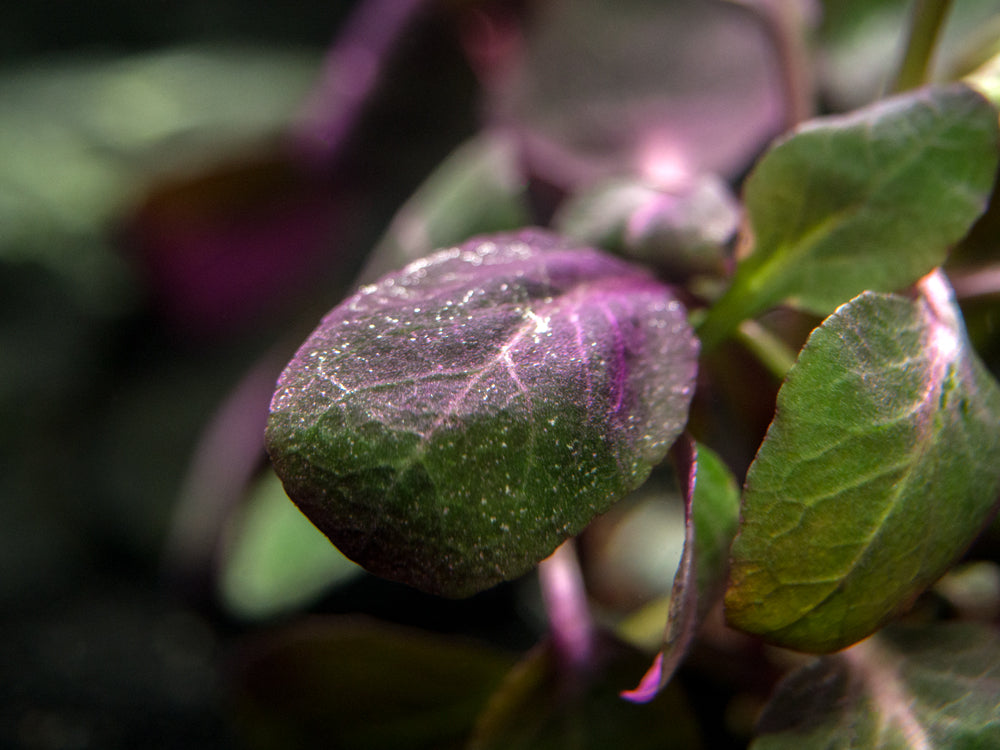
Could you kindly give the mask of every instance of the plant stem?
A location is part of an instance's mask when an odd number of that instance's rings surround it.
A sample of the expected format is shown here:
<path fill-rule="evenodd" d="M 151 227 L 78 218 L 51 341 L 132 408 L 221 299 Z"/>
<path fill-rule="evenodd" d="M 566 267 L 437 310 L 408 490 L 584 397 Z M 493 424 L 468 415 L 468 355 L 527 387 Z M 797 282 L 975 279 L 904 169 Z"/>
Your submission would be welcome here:
<path fill-rule="evenodd" d="M 388 59 L 420 13 L 429 5 L 428 0 L 363 0 L 353 12 L 326 55 L 319 80 L 305 104 L 291 133 L 294 144 L 307 160 L 326 167 L 339 157 L 349 134 L 356 127 L 363 109 L 379 83 Z"/>
<path fill-rule="evenodd" d="M 904 55 L 891 90 L 894 94 L 924 85 L 927 81 L 930 65 L 935 47 L 944 24 L 944 20 L 951 6 L 951 0 L 914 0 L 910 14 L 910 22 Z"/>
<path fill-rule="evenodd" d="M 573 540 L 567 540 L 551 555 L 539 564 L 539 578 L 542 596 L 549 619 L 551 636 L 556 654 L 563 663 L 573 668 L 585 668 L 592 663 L 594 644 L 594 628 L 589 608 L 583 579 Z"/>
<path fill-rule="evenodd" d="M 706 315 L 697 326 L 696 333 L 701 343 L 703 353 L 711 351 L 735 332 L 740 324 L 767 306 L 767 301 L 761 294 L 754 300 L 754 290 L 748 290 L 736 282 L 708 310 Z"/>
<path fill-rule="evenodd" d="M 783 381 L 794 364 L 797 358 L 796 353 L 780 338 L 754 320 L 748 320 L 742 322 L 737 330 L 738 337 L 741 342 L 779 381 Z"/>

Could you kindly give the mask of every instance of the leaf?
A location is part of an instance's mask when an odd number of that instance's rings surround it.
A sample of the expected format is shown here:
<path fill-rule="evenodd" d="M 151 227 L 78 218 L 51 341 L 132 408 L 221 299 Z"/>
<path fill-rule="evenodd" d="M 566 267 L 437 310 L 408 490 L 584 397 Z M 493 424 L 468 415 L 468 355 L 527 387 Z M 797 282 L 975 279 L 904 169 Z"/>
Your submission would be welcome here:
<path fill-rule="evenodd" d="M 739 531 L 734 543 L 726 609 L 730 624 L 780 645 L 807 651 L 832 651 L 859 641 L 904 609 L 961 555 L 993 513 L 1000 483 L 1000 389 L 970 347 L 958 312 L 942 274 L 938 271 L 920 282 L 916 299 L 867 292 L 842 307 L 813 332 L 778 395 L 777 414 L 748 473 Z"/>
<path fill-rule="evenodd" d="M 521 63 L 492 91 L 489 111 L 499 122 L 516 127 L 526 135 L 528 164 L 565 187 L 575 184 L 578 174 L 610 174 L 632 166 L 651 177 L 676 177 L 678 173 L 714 172 L 729 177 L 744 170 L 750 158 L 781 128 L 783 98 L 768 60 L 772 47 L 765 31 L 752 15 L 727 3 L 665 2 L 658 0 L 577 0 L 571 3 L 547 3 L 531 16 Z"/>
<path fill-rule="evenodd" d="M 670 680 L 693 641 L 698 627 L 720 593 L 725 579 L 728 552 L 737 524 L 739 512 L 739 492 L 734 478 L 717 455 L 688 437 L 678 442 L 672 452 L 682 484 L 685 506 L 686 532 L 684 550 L 673 584 L 663 647 L 638 687 L 622 693 L 622 697 L 635 702 L 645 702 L 652 699 Z"/>
<path fill-rule="evenodd" d="M 234 671 L 239 723 L 255 748 L 350 748 L 354 750 L 394 750 L 398 748 L 461 748 L 482 706 L 510 668 L 514 658 L 493 648 L 358 618 L 312 620 L 246 642 L 238 654 Z"/>
<path fill-rule="evenodd" d="M 643 654 L 605 636 L 598 641 L 597 658 L 590 669 L 577 672 L 565 671 L 549 642 L 545 642 L 527 654 L 511 671 L 489 701 L 478 719 L 466 750 L 600 750 L 613 747 L 643 748 L 698 747 L 697 730 L 691 711 L 679 691 L 667 690 L 647 705 L 637 706 L 616 699 L 616 692 L 643 663 Z"/>
<path fill-rule="evenodd" d="M 277 477 L 269 471 L 256 485 L 231 533 L 231 539 L 221 563 L 219 583 L 223 600 L 228 608 L 237 615 L 249 618 L 266 618 L 306 605 L 332 586 L 355 576 L 361 570 L 331 546 L 326 538 L 290 503 Z"/>
<path fill-rule="evenodd" d="M 715 175 L 703 174 L 666 189 L 649 180 L 632 177 L 616 177 L 603 180 L 573 195 L 562 204 L 553 221 L 555 228 L 581 242 L 596 245 L 661 269 L 671 278 L 682 278 L 696 274 L 722 275 L 727 254 L 726 245 L 736 232 L 739 222 L 739 207 L 728 186 Z"/>
<path fill-rule="evenodd" d="M 593 249 L 574 247 L 552 234 L 532 230 L 478 238 L 418 261 L 362 290 L 331 311 L 300 349 L 278 381 L 266 435 L 270 455 L 290 497 L 344 553 L 378 575 L 446 596 L 465 596 L 525 572 L 644 480 L 685 425 L 698 349 L 681 306 L 667 288 L 642 271 Z"/>
<path fill-rule="evenodd" d="M 759 736 L 751 746 L 752 750 L 798 750 L 802 748 L 825 748 L 829 750 L 951 750 L 955 748 L 991 748 L 1000 746 L 1000 639 L 995 630 L 981 625 L 952 623 L 920 626 L 895 626 L 844 653 L 819 659 L 790 675 L 781 683 L 758 723 Z"/>
<path fill-rule="evenodd" d="M 729 290 L 712 309 L 698 333 L 707 349 L 723 338 L 740 322 L 781 301 L 817 314 L 828 314 L 837 306 L 865 290 L 889 292 L 905 287 L 943 263 L 949 247 L 960 239 L 986 207 L 997 166 L 997 112 L 981 95 L 963 85 L 921 90 L 889 99 L 848 115 L 815 119 L 772 147 L 751 174 L 744 188 L 751 252 L 742 259 Z"/>
<path fill-rule="evenodd" d="M 6 66 L 0 77 L 0 176 L 0 263 L 41 265 L 64 283 L 82 305 L 99 314 L 122 314 L 136 306 L 133 258 L 125 258 L 117 232 L 123 211 L 145 193 L 156 171 L 184 171 L 225 147 L 240 150 L 271 137 L 285 127 L 315 74 L 316 55 L 259 45 L 252 49 L 211 45 L 167 49 L 147 54 L 123 56 L 77 55 Z"/>

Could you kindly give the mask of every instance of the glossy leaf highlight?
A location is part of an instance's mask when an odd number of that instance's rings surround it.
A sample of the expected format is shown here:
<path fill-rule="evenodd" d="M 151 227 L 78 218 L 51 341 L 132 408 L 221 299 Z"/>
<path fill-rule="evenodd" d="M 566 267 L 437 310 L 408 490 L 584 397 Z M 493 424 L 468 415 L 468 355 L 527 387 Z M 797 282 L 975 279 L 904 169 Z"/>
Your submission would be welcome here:
<path fill-rule="evenodd" d="M 731 333 L 739 322 L 781 302 L 822 315 L 865 290 L 891 292 L 907 286 L 943 263 L 951 245 L 959 240 L 987 206 L 997 165 L 997 112 L 987 100 L 966 85 L 925 89 L 887 99 L 852 113 L 812 120 L 771 148 L 747 180 L 744 196 L 747 214 L 746 242 L 749 246 L 730 287 L 698 331 L 707 348 Z"/>
<path fill-rule="evenodd" d="M 922 280 L 917 298 L 866 293 L 843 306 L 812 334 L 778 395 L 777 414 L 748 473 L 738 536 L 734 542 L 726 608 L 730 624 L 784 646 L 815 652 L 838 650 L 867 636 L 906 607 L 964 551 L 992 514 L 1000 486 L 1000 389 L 969 346 L 959 313 L 941 272 Z"/>
<path fill-rule="evenodd" d="M 525 572 L 646 478 L 684 426 L 696 367 L 697 344 L 687 324 L 685 310 L 666 287 L 641 270 L 596 250 L 572 246 L 554 234 L 530 230 L 484 237 L 432 255 L 361 290 L 332 311 L 300 349 L 278 381 L 266 435 L 271 458 L 289 496 L 344 553 L 377 574 L 443 595 L 465 596 Z"/>

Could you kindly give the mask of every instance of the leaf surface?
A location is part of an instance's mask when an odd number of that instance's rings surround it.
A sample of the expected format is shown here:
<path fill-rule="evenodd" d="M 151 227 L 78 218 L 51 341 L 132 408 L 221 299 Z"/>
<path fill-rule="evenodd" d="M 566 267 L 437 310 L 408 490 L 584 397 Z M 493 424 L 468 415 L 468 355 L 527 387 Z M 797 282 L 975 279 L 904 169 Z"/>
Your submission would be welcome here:
<path fill-rule="evenodd" d="M 433 255 L 364 288 L 332 311 L 303 345 L 280 378 L 272 403 L 266 438 L 273 463 L 290 497 L 345 554 L 375 573 L 435 593 L 462 597 L 524 573 L 646 478 L 685 425 L 696 366 L 697 344 L 686 322 L 686 312 L 665 287 L 643 271 L 596 250 L 572 246 L 553 234 L 531 230 L 479 238 Z"/>
<path fill-rule="evenodd" d="M 967 86 L 958 84 L 947 87 L 925 89 L 887 99 L 848 115 L 820 118 L 809 122 L 771 148 L 747 180 L 744 194 L 751 251 L 742 259 L 729 289 L 714 307 L 699 332 L 706 346 L 713 345 L 741 321 L 781 301 L 817 314 L 825 314 L 865 290 L 891 292 L 909 285 L 944 262 L 949 248 L 962 237 L 987 205 L 997 164 L 997 113 L 987 100 Z"/>
<path fill-rule="evenodd" d="M 673 584 L 663 647 L 641 682 L 635 689 L 622 693 L 623 697 L 634 702 L 645 702 L 653 698 L 670 680 L 694 639 L 699 625 L 721 592 L 727 567 L 727 553 L 737 526 L 739 510 L 739 492 L 734 478 L 719 457 L 707 448 L 686 437 L 679 441 L 672 452 L 682 484 L 682 491 L 685 501 L 685 521 L 686 531 L 684 549 Z"/>
<path fill-rule="evenodd" d="M 759 737 L 751 744 L 751 750 L 798 750 L 805 747 L 832 750 L 940 750 L 958 748 L 990 748 L 1000 746 L 1000 640 L 994 630 L 978 624 L 889 627 L 876 637 L 838 655 L 821 658 L 788 676 L 762 714 L 758 727 Z"/>
<path fill-rule="evenodd" d="M 734 543 L 726 606 L 730 624 L 781 645 L 807 651 L 833 651 L 862 639 L 906 607 L 964 551 L 993 513 L 1000 483 L 1000 388 L 972 351 L 943 273 L 937 272 L 920 282 L 916 299 L 867 292 L 842 307 L 813 332 L 779 393 L 776 416 L 747 475 L 739 532 Z"/>

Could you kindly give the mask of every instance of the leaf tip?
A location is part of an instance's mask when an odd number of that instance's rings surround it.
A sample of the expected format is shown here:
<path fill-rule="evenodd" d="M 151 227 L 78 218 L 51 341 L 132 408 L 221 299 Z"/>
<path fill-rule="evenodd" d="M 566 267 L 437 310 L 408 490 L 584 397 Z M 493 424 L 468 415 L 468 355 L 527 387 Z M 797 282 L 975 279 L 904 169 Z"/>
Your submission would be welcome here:
<path fill-rule="evenodd" d="M 642 678 L 637 686 L 630 690 L 624 690 L 619 693 L 620 697 L 630 702 L 638 704 L 647 703 L 654 699 L 662 687 L 662 675 L 663 655 L 662 650 L 655 658 L 652 665 Z"/>

